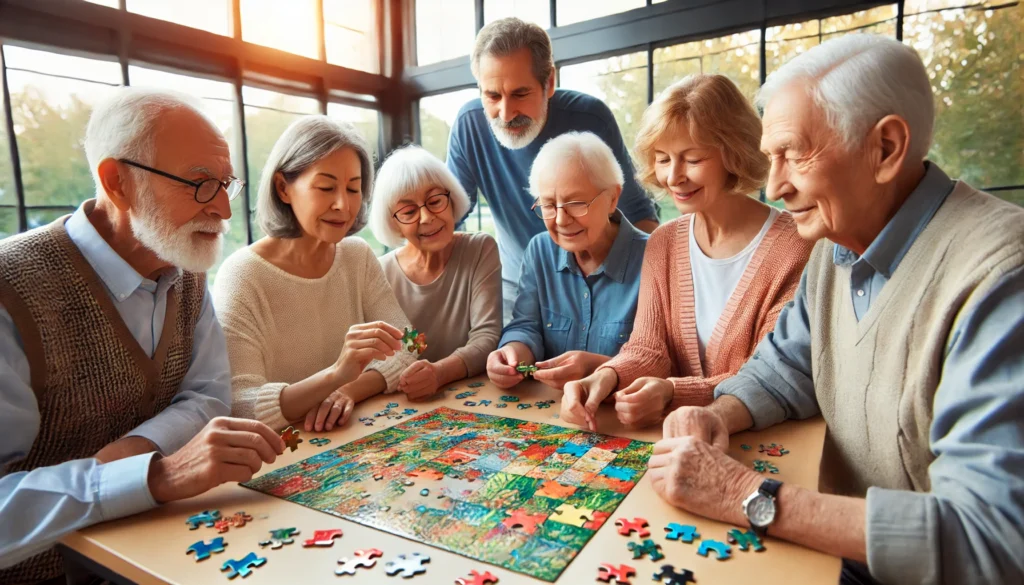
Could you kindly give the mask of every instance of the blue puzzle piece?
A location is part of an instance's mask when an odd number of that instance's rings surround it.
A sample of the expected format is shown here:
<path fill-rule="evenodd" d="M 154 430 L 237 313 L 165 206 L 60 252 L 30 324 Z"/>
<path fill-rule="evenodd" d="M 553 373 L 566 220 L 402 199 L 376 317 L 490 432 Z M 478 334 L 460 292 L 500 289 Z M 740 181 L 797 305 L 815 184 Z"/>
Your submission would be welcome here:
<path fill-rule="evenodd" d="M 468 392 L 463 392 L 457 395 L 456 394 L 456 399 L 462 400 L 470 397 L 476 395 L 476 392 L 472 391 L 466 391 Z"/>
<path fill-rule="evenodd" d="M 330 443 L 332 441 L 329 439 L 320 437 L 309 439 L 309 444 L 320 447 L 320 446 L 324 446 Z"/>
<path fill-rule="evenodd" d="M 480 400 L 478 403 L 479 406 L 487 406 L 491 404 L 493 402 L 489 400 L 484 399 L 486 400 Z"/>
<path fill-rule="evenodd" d="M 649 555 L 652 561 L 656 561 L 664 558 L 664 554 L 659 550 L 660 546 L 650 539 L 646 539 L 642 543 L 632 542 L 627 543 L 628 548 L 633 554 L 633 559 L 640 559 L 645 555 Z"/>
<path fill-rule="evenodd" d="M 195 559 L 197 562 L 210 557 L 212 553 L 220 553 L 224 551 L 224 537 L 219 537 L 211 540 L 209 544 L 201 540 L 194 543 L 188 547 L 186 554 L 195 553 Z"/>
<path fill-rule="evenodd" d="M 528 403 L 519 403 L 521 404 L 517 404 L 517 408 L 521 410 L 523 410 L 528 409 L 532 407 L 532 405 Z"/>
<path fill-rule="evenodd" d="M 485 383 L 481 382 L 476 382 L 466 385 L 470 388 L 476 388 L 483 387 Z"/>
<path fill-rule="evenodd" d="M 748 530 L 744 532 L 737 529 L 731 529 L 727 534 L 727 539 L 730 544 L 738 545 L 741 551 L 746 551 L 751 548 L 756 552 L 760 552 L 766 549 L 760 539 L 755 532 Z"/>
<path fill-rule="evenodd" d="M 410 415 L 415 414 L 419 411 L 417 409 L 409 408 L 408 408 L 403 411 L 404 416 L 405 415 Z"/>
<path fill-rule="evenodd" d="M 386 408 L 390 409 L 391 408 L 396 408 L 400 405 L 397 403 L 393 402 L 389 402 L 386 406 Z"/>
<path fill-rule="evenodd" d="M 186 522 L 190 530 L 195 530 L 202 524 L 209 528 L 213 527 L 216 521 L 220 519 L 220 514 L 219 510 L 205 510 L 202 512 L 192 516 L 187 519 Z"/>
<path fill-rule="evenodd" d="M 222 567 L 222 571 L 230 571 L 227 575 L 228 579 L 233 579 L 239 575 L 243 578 L 249 577 L 253 569 L 261 566 L 266 563 L 267 559 L 257 556 L 255 552 L 250 552 L 247 556 L 240 560 L 230 560 L 225 562 Z"/>
<path fill-rule="evenodd" d="M 511 395 L 503 395 L 500 399 L 504 402 L 519 402 L 519 398 L 517 396 Z"/>
<path fill-rule="evenodd" d="M 707 557 L 710 550 L 716 553 L 718 560 L 726 560 L 730 558 L 731 554 L 731 547 L 724 543 L 713 539 L 711 540 L 703 540 L 696 554 Z"/>
<path fill-rule="evenodd" d="M 629 481 L 637 472 L 631 469 L 608 465 L 599 474 L 621 481 Z"/>
<path fill-rule="evenodd" d="M 477 406 L 477 403 L 473 401 L 468 400 L 463 403 L 463 405 L 469 407 L 473 407 Z"/>
<path fill-rule="evenodd" d="M 536 402 L 536 407 L 541 409 L 550 408 L 550 403 L 546 402 L 538 402 L 537 404 Z"/>
<path fill-rule="evenodd" d="M 590 446 L 570 442 L 564 444 L 556 450 L 556 453 L 563 454 L 569 454 L 574 456 L 581 457 L 587 453 L 590 449 Z"/>
<path fill-rule="evenodd" d="M 695 538 L 700 538 L 700 534 L 696 531 L 696 527 L 691 525 L 682 525 L 678 523 L 669 523 L 664 529 L 669 532 L 665 537 L 670 540 L 680 540 L 685 543 L 692 543 Z"/>
<path fill-rule="evenodd" d="M 508 404 L 504 403 L 500 403 L 495 405 L 495 408 L 507 408 Z"/>

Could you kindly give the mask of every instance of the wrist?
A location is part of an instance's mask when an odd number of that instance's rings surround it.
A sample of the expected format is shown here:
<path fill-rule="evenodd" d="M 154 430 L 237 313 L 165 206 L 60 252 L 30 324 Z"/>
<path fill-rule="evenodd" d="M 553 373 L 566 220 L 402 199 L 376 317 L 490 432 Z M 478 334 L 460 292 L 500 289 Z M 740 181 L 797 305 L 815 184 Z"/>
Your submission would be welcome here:
<path fill-rule="evenodd" d="M 758 491 L 764 479 L 762 475 L 743 468 L 742 474 L 729 484 L 733 487 L 733 491 L 726 499 L 729 503 L 729 508 L 726 512 L 724 520 L 738 526 L 749 526 L 750 523 L 744 511 L 744 503 L 747 498 Z"/>
<path fill-rule="evenodd" d="M 153 500 L 159 504 L 163 504 L 174 500 L 170 493 L 170 485 L 168 469 L 168 460 L 157 453 L 150 462 L 147 478 L 147 485 Z"/>
<path fill-rule="evenodd" d="M 618 385 L 618 375 L 614 368 L 608 367 L 604 368 L 599 368 L 595 374 L 597 376 L 599 385 L 603 388 L 608 388 L 610 392 L 614 392 Z"/>

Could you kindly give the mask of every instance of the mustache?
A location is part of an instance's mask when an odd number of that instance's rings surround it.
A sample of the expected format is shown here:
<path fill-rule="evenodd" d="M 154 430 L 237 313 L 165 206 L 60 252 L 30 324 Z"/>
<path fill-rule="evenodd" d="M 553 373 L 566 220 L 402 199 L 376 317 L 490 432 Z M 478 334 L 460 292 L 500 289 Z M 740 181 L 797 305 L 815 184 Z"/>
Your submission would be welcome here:
<path fill-rule="evenodd" d="M 527 127 L 534 123 L 533 119 L 525 115 L 520 114 L 511 120 L 507 122 L 502 121 L 500 118 L 495 117 L 492 121 L 494 125 L 502 129 L 518 129 Z"/>
<path fill-rule="evenodd" d="M 182 227 L 190 232 L 216 233 L 222 235 L 227 234 L 230 230 L 230 223 L 226 220 L 212 220 L 201 218 L 194 218 Z"/>

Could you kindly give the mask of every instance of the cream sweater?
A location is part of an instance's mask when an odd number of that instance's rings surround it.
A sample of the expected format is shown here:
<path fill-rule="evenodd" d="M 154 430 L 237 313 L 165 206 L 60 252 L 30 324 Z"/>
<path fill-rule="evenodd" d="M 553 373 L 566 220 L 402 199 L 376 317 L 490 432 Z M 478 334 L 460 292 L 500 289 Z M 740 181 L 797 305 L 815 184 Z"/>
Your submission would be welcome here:
<path fill-rule="evenodd" d="M 370 247 L 361 239 L 350 236 L 337 245 L 334 264 L 324 277 L 313 279 L 301 278 L 281 270 L 246 247 L 227 258 L 218 272 L 214 289 L 215 310 L 225 332 L 232 373 L 232 415 L 259 420 L 278 430 L 290 424 L 281 414 L 280 397 L 282 389 L 331 365 L 339 357 L 349 326 L 378 320 L 387 322 L 400 329 L 409 325 Z M 403 370 L 417 358 L 412 354 L 402 351 L 387 360 L 373 362 L 366 367 L 380 372 L 386 380 L 388 391 L 394 391 Z"/>

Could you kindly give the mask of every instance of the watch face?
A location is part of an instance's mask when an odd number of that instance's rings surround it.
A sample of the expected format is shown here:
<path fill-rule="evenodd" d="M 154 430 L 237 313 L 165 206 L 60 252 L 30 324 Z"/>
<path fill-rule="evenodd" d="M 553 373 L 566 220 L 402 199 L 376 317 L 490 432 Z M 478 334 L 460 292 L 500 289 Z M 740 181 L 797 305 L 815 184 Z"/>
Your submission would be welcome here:
<path fill-rule="evenodd" d="M 749 520 L 752 524 L 759 527 L 767 526 L 774 520 L 775 510 L 774 502 L 769 498 L 763 495 L 759 495 L 750 502 L 748 509 Z"/>

